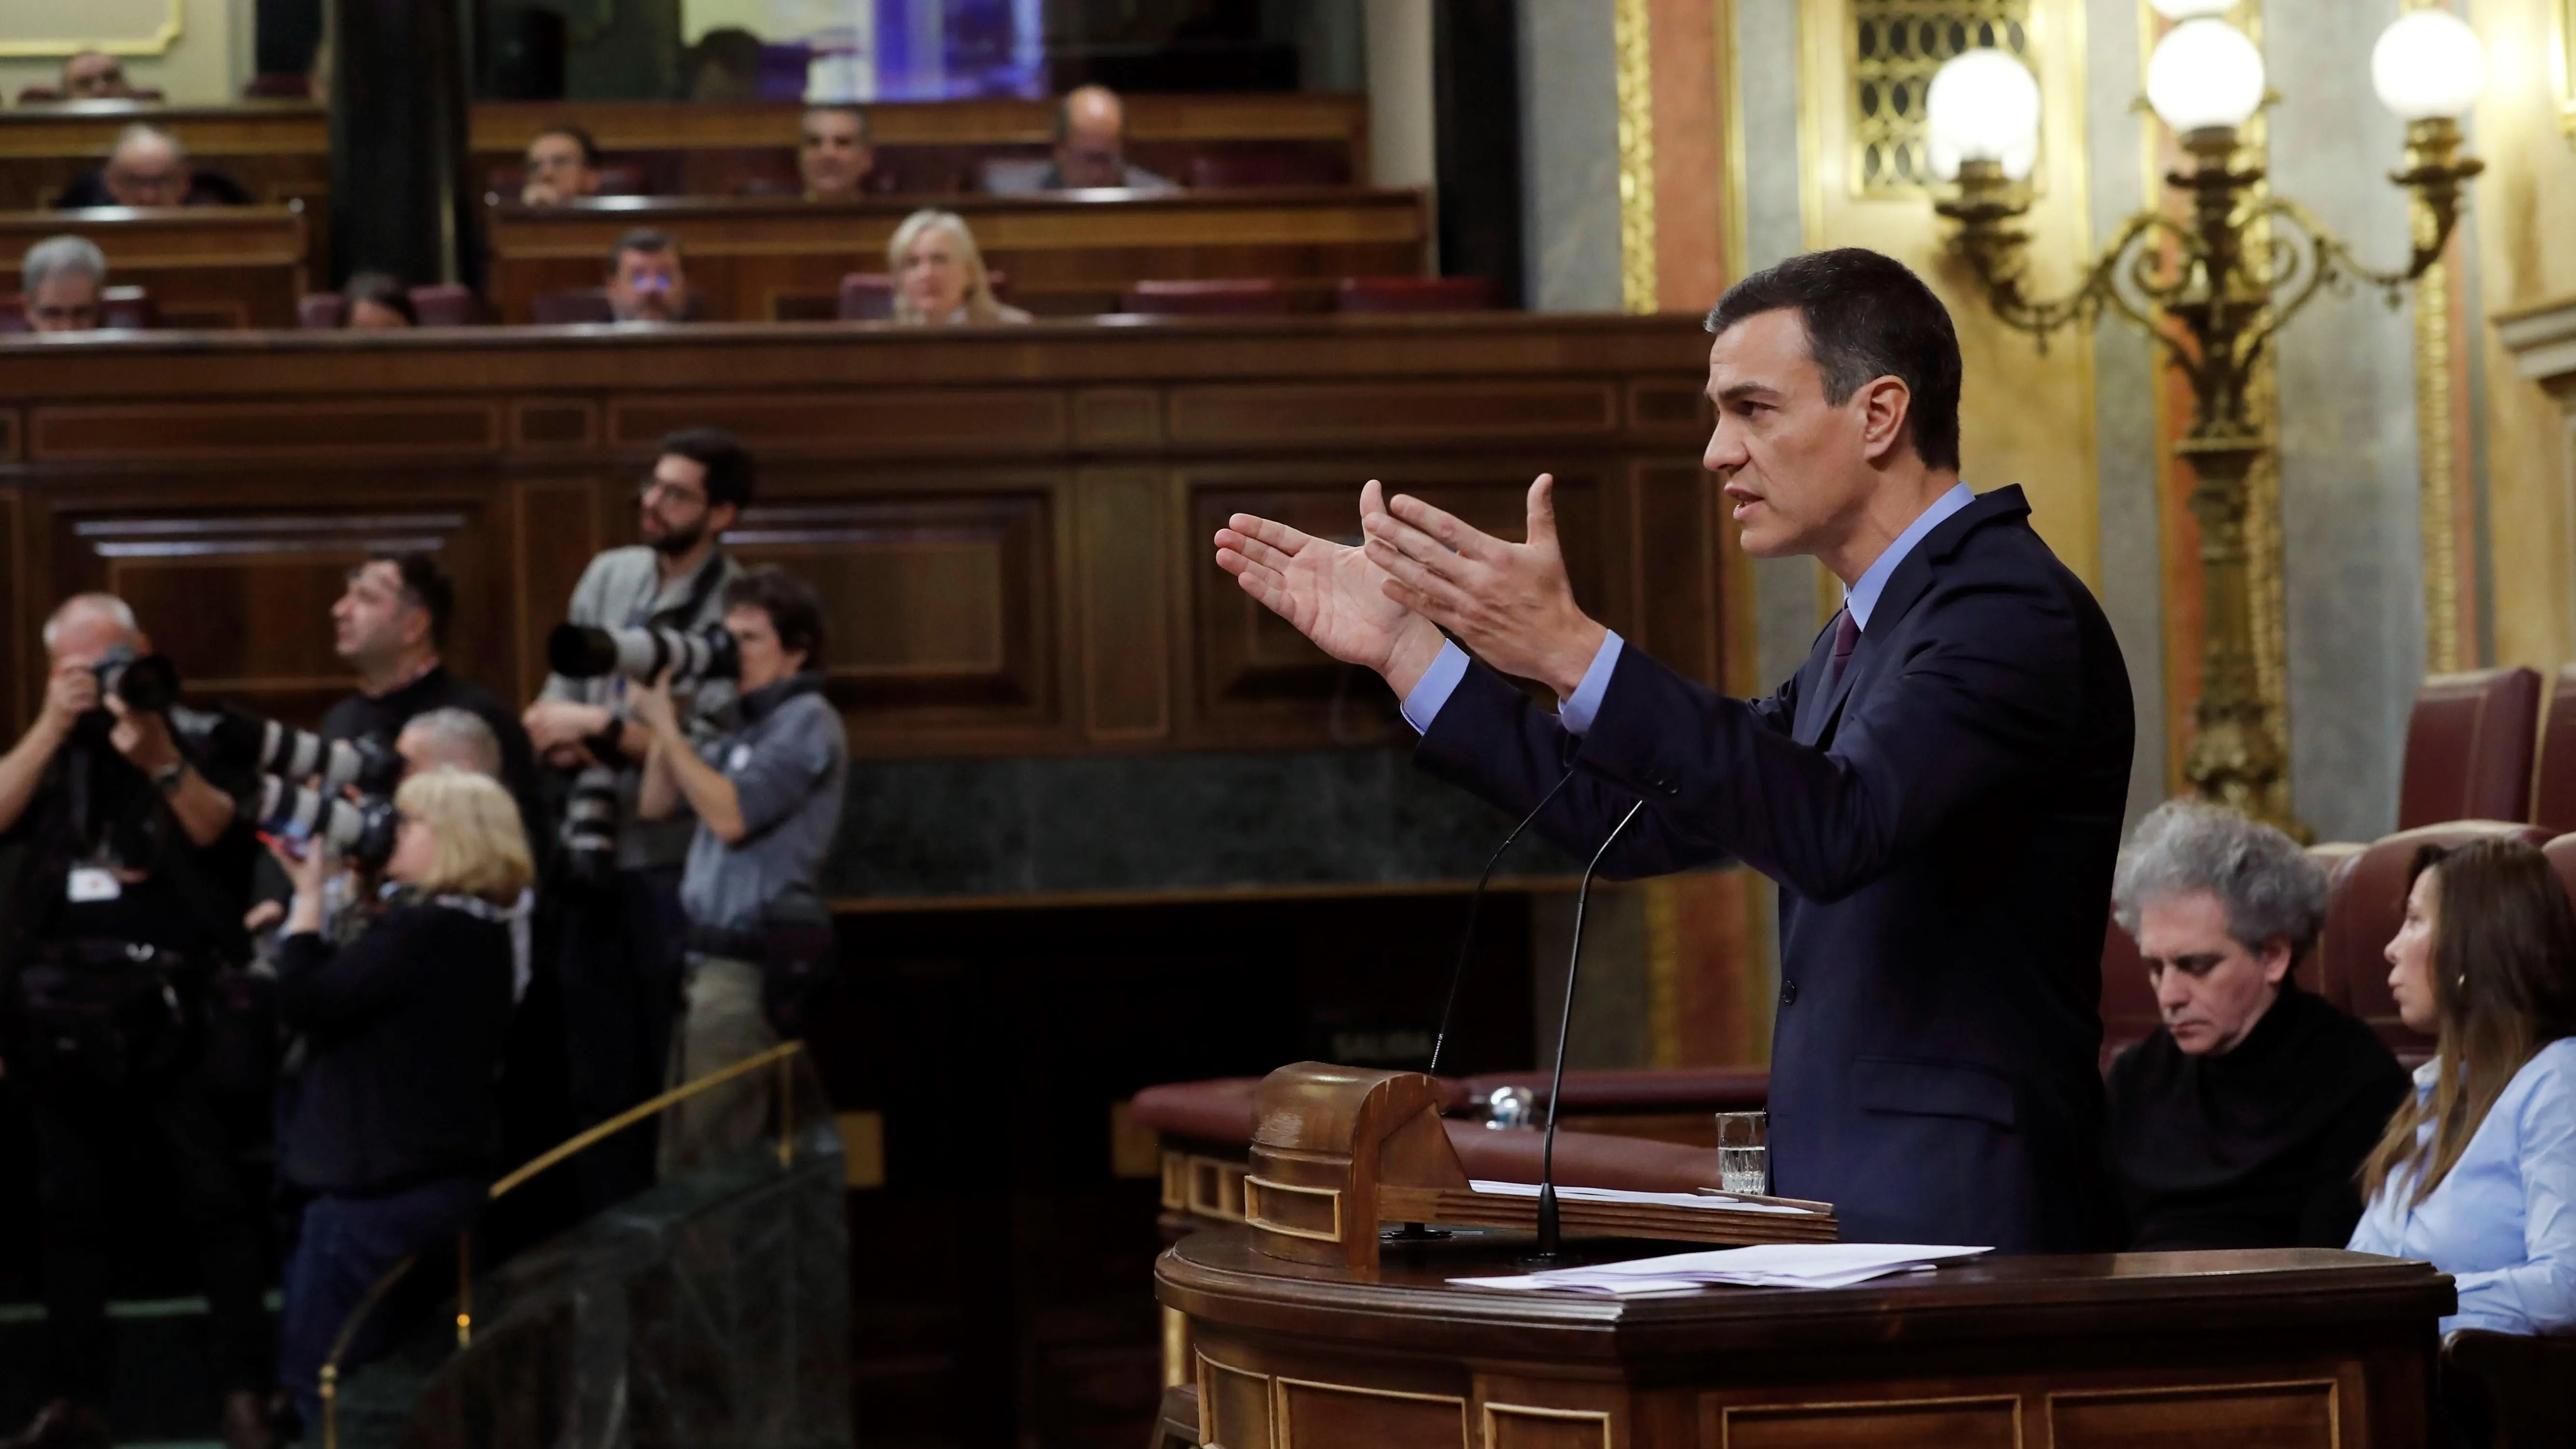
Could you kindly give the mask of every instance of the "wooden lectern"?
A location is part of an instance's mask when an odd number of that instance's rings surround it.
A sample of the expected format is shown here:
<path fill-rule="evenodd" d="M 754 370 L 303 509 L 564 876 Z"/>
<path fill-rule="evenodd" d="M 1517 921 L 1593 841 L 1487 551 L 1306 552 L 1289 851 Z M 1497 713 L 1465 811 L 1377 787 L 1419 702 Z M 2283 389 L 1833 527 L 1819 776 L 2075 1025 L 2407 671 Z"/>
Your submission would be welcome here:
<path fill-rule="evenodd" d="M 1424 1074 L 1302 1063 L 1278 1069 L 1262 1082 L 1255 1100 L 1255 1128 L 1244 1186 L 1244 1218 L 1259 1252 L 1291 1261 L 1371 1272 L 1379 1263 L 1381 1223 L 1411 1223 L 1532 1231 L 1537 1218 L 1537 1198 L 1475 1190 L 1443 1125 L 1438 1087 Z M 1835 1240 L 1838 1230 L 1830 1204 L 1764 1197 L 1709 1195 L 1706 1207 L 1560 1195 L 1560 1224 L 1565 1237 L 1614 1237 L 1728 1244 Z"/>
<path fill-rule="evenodd" d="M 1828 1290 L 1717 1288 L 1621 1297 L 1463 1287 L 1452 1279 L 1514 1274 L 1526 1233 L 1466 1230 L 1446 1239 L 1380 1241 L 1378 1224 L 1414 1220 L 1525 1228 L 1533 1200 L 1474 1191 L 1441 1124 L 1429 1078 L 1305 1064 L 1275 1073 L 1260 1088 L 1244 1225 L 1186 1235 L 1157 1262 L 1157 1296 L 1171 1316 L 1200 1444 L 1235 1449 L 2024 1449 L 2417 1449 L 2428 1429 L 2438 1318 L 2456 1306 L 2451 1279 L 2427 1264 L 2324 1250 L 1990 1258 Z M 1675 1209 L 1681 1224 L 1627 1216 L 1629 1204 L 1565 1201 L 1567 1232 L 1744 1241 L 1760 1231 L 1831 1237 L 1829 1208 L 1817 1218 Z M 1592 1241 L 1569 1256 L 1606 1262 L 1667 1251 L 1655 1243 Z"/>

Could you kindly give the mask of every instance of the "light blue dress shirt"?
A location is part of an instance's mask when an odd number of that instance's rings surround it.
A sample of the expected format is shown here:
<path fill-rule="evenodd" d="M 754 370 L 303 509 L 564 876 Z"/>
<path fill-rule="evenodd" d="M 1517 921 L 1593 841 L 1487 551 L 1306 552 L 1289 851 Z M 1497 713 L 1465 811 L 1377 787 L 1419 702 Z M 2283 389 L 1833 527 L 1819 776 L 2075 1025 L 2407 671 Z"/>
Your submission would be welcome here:
<path fill-rule="evenodd" d="M 1972 502 L 1975 494 L 1963 481 L 1940 496 L 1901 533 L 1846 592 L 1845 605 L 1863 631 L 1889 577 L 1930 531 Z M 1445 648 L 1402 701 L 1401 713 L 1418 734 L 1424 734 L 1465 673 L 1470 658 L 1452 641 Z M 1624 643 L 1620 634 L 1609 630 L 1573 694 L 1560 705 L 1559 722 L 1570 734 L 1585 734 L 1595 718 Z"/>
<path fill-rule="evenodd" d="M 2441 1321 L 2440 1329 L 2473 1328 L 2528 1335 L 2576 1331 L 2576 1037 L 2545 1046 L 2517 1072 L 2479 1126 L 2450 1172 L 2421 1203 L 2411 1203 L 2413 1174 L 2394 1174 L 2367 1206 L 2348 1247 L 2355 1251 L 2424 1260 L 2455 1277 L 2459 1312 Z M 2415 1074 L 2419 1095 L 2431 1093 L 2437 1064 L 2428 1063 Z"/>

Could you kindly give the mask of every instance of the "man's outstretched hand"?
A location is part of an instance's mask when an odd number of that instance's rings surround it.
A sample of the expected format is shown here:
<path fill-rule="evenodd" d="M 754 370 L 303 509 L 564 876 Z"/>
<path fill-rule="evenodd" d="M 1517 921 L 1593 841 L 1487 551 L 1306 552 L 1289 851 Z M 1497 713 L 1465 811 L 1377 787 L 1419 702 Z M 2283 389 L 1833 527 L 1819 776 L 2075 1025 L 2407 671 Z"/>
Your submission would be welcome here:
<path fill-rule="evenodd" d="M 1532 483 L 1527 499 L 1527 541 L 1518 545 L 1491 536 L 1418 499 L 1400 494 L 1386 507 L 1363 510 L 1366 558 L 1389 578 L 1388 597 L 1453 634 L 1469 650 L 1495 669 L 1551 686 L 1561 698 L 1572 697 L 1606 638 L 1606 628 L 1583 613 L 1574 601 L 1557 535 L 1551 475 L 1542 474 Z"/>
<path fill-rule="evenodd" d="M 1286 525 L 1247 514 L 1236 514 L 1214 537 L 1217 565 L 1236 577 L 1240 586 L 1336 659 L 1378 671 L 1400 697 L 1409 693 L 1446 642 L 1436 627 L 1391 596 L 1391 580 L 1361 549 L 1313 537 Z M 1380 485 L 1372 480 L 1361 494 L 1363 519 L 1385 513 Z"/>

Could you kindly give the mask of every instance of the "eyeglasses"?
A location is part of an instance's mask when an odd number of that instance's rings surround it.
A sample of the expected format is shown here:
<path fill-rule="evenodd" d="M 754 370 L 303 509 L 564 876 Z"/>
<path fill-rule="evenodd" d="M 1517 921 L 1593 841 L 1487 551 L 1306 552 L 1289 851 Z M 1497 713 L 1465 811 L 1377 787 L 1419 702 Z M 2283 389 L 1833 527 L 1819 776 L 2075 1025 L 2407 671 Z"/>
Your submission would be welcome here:
<path fill-rule="evenodd" d="M 638 485 L 636 493 L 639 503 L 651 504 L 658 497 L 669 497 L 672 501 L 702 503 L 706 501 L 707 496 L 703 490 L 649 478 Z"/>

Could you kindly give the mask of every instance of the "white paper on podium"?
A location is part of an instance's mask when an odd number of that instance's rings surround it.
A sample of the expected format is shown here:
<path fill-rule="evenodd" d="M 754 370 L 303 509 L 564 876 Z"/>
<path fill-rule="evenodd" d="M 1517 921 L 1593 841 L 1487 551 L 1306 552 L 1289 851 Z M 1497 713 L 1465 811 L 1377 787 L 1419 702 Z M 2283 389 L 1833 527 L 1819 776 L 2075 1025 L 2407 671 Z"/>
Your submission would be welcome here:
<path fill-rule="evenodd" d="M 1642 1204 L 1708 1210 L 1722 1210 L 1812 1217 L 1811 1210 L 1781 1204 L 1755 1202 L 1715 1192 L 1657 1192 L 1566 1186 L 1556 1188 L 1560 1200 L 1618 1204 Z M 1538 1184 L 1474 1179 L 1469 1186 L 1478 1193 L 1489 1195 L 1536 1198 L 1541 1190 Z"/>
<path fill-rule="evenodd" d="M 1559 1290 L 1624 1296 L 1718 1285 L 1803 1288 L 1839 1288 L 1890 1274 L 1924 1270 L 1991 1252 L 1991 1248 L 1944 1245 L 1818 1243 L 1756 1245 L 1545 1271 L 1529 1275 L 1448 1280 L 1462 1286 L 1518 1291 Z"/>

